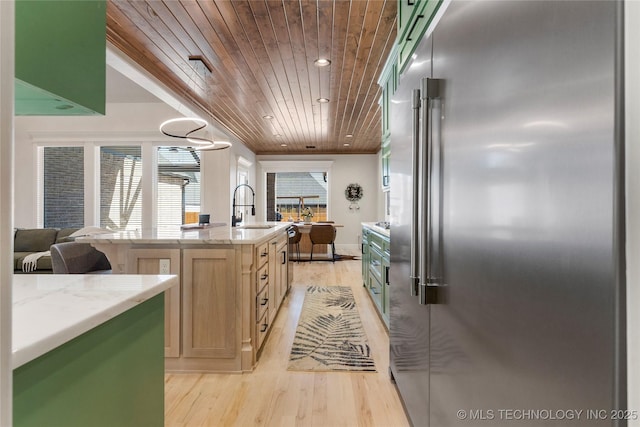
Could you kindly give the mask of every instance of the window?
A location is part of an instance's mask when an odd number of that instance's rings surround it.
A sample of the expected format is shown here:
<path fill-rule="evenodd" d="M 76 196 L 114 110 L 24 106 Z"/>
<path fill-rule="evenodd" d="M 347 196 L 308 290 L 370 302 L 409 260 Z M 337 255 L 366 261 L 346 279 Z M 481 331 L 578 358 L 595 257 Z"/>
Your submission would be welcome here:
<path fill-rule="evenodd" d="M 131 230 L 140 229 L 142 225 L 141 215 L 142 201 L 142 170 L 141 147 L 137 146 L 102 146 L 100 150 L 100 226 L 116 230 Z"/>
<path fill-rule="evenodd" d="M 43 221 L 44 227 L 53 228 L 80 227 L 84 226 L 84 147 L 43 147 L 42 185 Z"/>
<path fill-rule="evenodd" d="M 313 214 L 312 221 L 318 221 L 327 220 L 327 193 L 328 185 L 326 172 L 275 172 L 266 174 L 267 190 L 267 221 L 291 221 L 303 220 L 302 215 L 305 209 L 310 209 Z"/>
<path fill-rule="evenodd" d="M 114 141 L 114 145 L 83 142 L 74 145 L 73 141 L 61 146 L 50 145 L 55 141 L 46 141 L 46 145 L 37 146 L 37 224 L 41 227 L 82 227 L 86 225 L 95 225 L 117 231 L 136 230 L 155 227 L 161 228 L 176 227 L 186 223 L 197 223 L 200 212 L 201 198 L 200 152 L 190 147 L 161 146 L 152 141 L 146 141 L 138 144 Z"/>
<path fill-rule="evenodd" d="M 189 223 L 197 223 L 200 210 L 200 153 L 190 147 L 158 147 L 157 199 L 157 228 L 173 227 Z"/>

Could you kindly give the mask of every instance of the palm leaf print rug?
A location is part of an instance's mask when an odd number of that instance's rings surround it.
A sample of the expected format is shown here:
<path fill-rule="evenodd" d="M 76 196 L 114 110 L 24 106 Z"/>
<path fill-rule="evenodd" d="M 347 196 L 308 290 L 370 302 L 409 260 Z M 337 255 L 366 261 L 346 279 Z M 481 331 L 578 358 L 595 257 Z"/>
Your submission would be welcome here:
<path fill-rule="evenodd" d="M 308 286 L 290 355 L 288 370 L 303 371 L 376 371 L 372 356 L 351 289 L 343 286 L 332 286 L 328 287 Z"/>

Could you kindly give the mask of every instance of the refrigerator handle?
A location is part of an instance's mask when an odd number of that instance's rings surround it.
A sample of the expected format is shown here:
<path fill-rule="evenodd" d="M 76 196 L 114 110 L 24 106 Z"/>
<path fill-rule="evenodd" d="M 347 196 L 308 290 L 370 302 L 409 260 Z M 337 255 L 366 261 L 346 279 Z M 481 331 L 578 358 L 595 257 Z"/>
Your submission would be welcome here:
<path fill-rule="evenodd" d="M 423 187 L 421 194 L 421 209 L 424 214 L 420 216 L 420 250 L 421 258 L 419 275 L 421 279 L 419 289 L 419 303 L 424 305 L 437 303 L 438 299 L 437 288 L 437 282 L 431 270 L 434 243 L 433 223 L 433 213 L 439 209 L 440 200 L 433 200 L 432 182 L 433 160 L 433 145 L 432 124 L 433 116 L 431 101 L 440 98 L 440 79 L 423 78 L 421 82 L 421 89 L 423 105 L 422 112 L 422 140 L 425 141 L 426 149 L 422 150 L 421 161 L 423 167 L 421 180 Z"/>
<path fill-rule="evenodd" d="M 422 169 L 421 165 L 420 146 L 420 115 L 421 101 L 419 89 L 414 89 L 412 93 L 412 175 L 413 179 L 412 188 L 412 203 L 411 238 L 410 247 L 411 245 L 410 262 L 411 271 L 410 282 L 410 292 L 411 296 L 418 296 L 420 265 L 420 242 L 419 235 L 420 231 L 419 224 L 419 220 L 421 216 L 419 198 L 421 189 L 420 178 Z"/>

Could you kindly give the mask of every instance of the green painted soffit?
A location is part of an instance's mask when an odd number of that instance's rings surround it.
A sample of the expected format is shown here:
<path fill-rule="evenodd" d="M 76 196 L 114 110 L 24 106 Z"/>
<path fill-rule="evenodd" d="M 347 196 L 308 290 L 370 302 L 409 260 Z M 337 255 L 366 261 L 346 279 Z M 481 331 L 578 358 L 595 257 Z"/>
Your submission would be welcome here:
<path fill-rule="evenodd" d="M 105 115 L 106 84 L 106 0 L 17 0 L 15 6 L 15 78 L 15 87 L 16 115 Z"/>

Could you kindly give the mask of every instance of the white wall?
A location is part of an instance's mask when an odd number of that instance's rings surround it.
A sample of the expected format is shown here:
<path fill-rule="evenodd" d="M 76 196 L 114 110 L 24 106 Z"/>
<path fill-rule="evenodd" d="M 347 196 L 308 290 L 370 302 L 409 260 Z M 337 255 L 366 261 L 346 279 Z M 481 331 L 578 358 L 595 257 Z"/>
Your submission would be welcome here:
<path fill-rule="evenodd" d="M 626 166 L 627 248 L 627 331 L 628 409 L 640 412 L 640 311 L 637 306 L 640 301 L 640 230 L 640 166 L 640 111 L 640 1 L 626 1 L 625 6 L 625 62 L 626 128 Z M 640 426 L 640 419 L 630 420 L 628 426 L 635 427 Z"/>
<path fill-rule="evenodd" d="M 256 181 L 257 185 L 256 193 L 261 195 L 257 199 L 257 210 L 261 220 L 264 220 L 266 183 L 263 169 L 260 165 L 259 161 L 290 161 L 294 163 L 302 161 L 333 161 L 329 175 L 329 199 L 330 219 L 345 226 L 339 229 L 336 238 L 336 249 L 339 253 L 341 247 L 352 250 L 359 247 L 361 240 L 361 222 L 372 222 L 384 220 L 383 210 L 379 207 L 382 197 L 380 181 L 380 164 L 379 155 L 374 154 L 370 155 L 257 155 Z M 363 189 L 363 198 L 359 201 L 360 210 L 356 211 L 349 210 L 350 203 L 345 197 L 344 192 L 347 186 L 352 183 L 359 183 Z"/>

